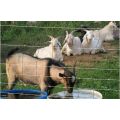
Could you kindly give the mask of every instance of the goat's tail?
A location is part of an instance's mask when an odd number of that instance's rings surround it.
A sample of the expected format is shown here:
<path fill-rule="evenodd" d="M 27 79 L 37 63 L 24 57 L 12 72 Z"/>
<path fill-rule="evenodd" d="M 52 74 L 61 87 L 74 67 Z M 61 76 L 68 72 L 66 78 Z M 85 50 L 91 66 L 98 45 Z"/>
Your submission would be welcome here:
<path fill-rule="evenodd" d="M 19 48 L 15 48 L 11 50 L 7 55 L 6 59 L 8 59 L 8 58 L 19 50 Z"/>

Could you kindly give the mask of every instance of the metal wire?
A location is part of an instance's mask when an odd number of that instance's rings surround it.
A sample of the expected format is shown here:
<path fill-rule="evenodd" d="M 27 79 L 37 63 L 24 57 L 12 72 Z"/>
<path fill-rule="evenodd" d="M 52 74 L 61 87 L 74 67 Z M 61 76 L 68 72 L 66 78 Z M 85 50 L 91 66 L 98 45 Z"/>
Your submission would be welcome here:
<path fill-rule="evenodd" d="M 93 87 L 93 90 L 99 90 L 103 91 L 101 90 L 106 91 L 119 91 L 119 89 L 104 89 L 96 88 L 94 89 Z M 56 88 L 60 88 L 65 89 L 66 87 L 57 85 L 58 86 L 50 86 L 48 85 L 49 88 L 53 88 L 52 87 Z M 0 82 L 0 84 L 4 84 L 7 85 L 9 84 L 4 82 Z M 22 83 L 20 84 L 19 82 L 19 85 L 24 85 L 25 86 L 30 84 L 26 84 Z M 83 91 L 84 89 L 87 90 L 89 89 L 87 88 L 82 88 Z M 10 84 L 16 84 L 14 83 L 8 83 Z M 69 88 L 74 88 L 72 87 L 68 87 Z M 35 85 L 33 86 L 37 86 L 39 85 Z"/>
<path fill-rule="evenodd" d="M 47 27 L 37 26 L 33 25 L 35 26 L 30 26 L 26 25 L 28 26 L 22 25 L 0 25 L 2 28 L 2 26 L 5 27 L 12 27 L 25 28 L 43 28 L 47 29 L 45 28 L 50 29 L 80 29 L 80 26 L 79 28 L 77 27 L 59 27 L 61 26 L 57 27 L 58 26 L 54 27 Z M 84 28 L 84 27 L 81 29 L 89 29 L 98 30 L 102 28 Z"/>
<path fill-rule="evenodd" d="M 119 68 L 109 69 L 111 68 L 107 69 L 109 68 L 92 68 L 94 67 L 90 68 L 85 68 L 75 67 L 76 70 L 97 70 L 110 71 L 115 71 L 119 70 Z M 64 68 L 73 69 L 73 67 L 65 66 L 66 67 L 61 67 Z M 29 67 L 34 66 L 39 67 L 39 65 L 24 65 L 27 66 L 31 66 Z M 40 66 L 41 69 L 46 67 L 44 67 L 44 66 Z M 4 64 L 5 65 L 7 63 L 0 63 L 0 64 Z M 13 65 L 20 65 L 18 64 L 10 64 Z M 51 66 L 46 66 L 49 68 Z"/>
<path fill-rule="evenodd" d="M 30 26 L 26 25 L 5 25 L 1 24 L 0 26 L 3 27 L 1 26 L 6 27 L 12 27 L 25 28 L 39 28 L 52 29 L 80 29 L 80 27 L 64 27 L 58 26 L 54 27 L 50 26 L 51 27 L 44 26 L 46 27 L 40 26 L 33 25 L 35 26 L 31 25 L 33 26 L 29 25 Z M 103 29 L 101 28 L 92 28 L 86 27 L 88 28 L 81 27 L 81 29 L 85 29 L 96 30 Z M 115 29 L 118 30 L 118 28 Z"/>
<path fill-rule="evenodd" d="M 44 47 L 46 46 L 39 46 L 33 45 L 35 46 L 28 45 L 24 45 L 26 44 L 22 45 L 10 44 L 2 44 L 0 45 L 5 46 L 18 47 L 31 47 L 35 48 L 38 47 L 36 48 L 41 47 L 39 48 Z M 105 49 L 108 51 L 113 51 L 120 50 L 120 48 L 116 49 Z M 80 50 L 85 49 L 92 49 L 90 48 L 75 48 L 78 49 L 82 49 Z M 99 49 L 97 48 L 91 48 L 97 50 Z M 45 43 L 46 43 L 46 42 L 45 41 Z"/>
<path fill-rule="evenodd" d="M 105 78 L 86 78 L 76 77 L 76 79 L 83 80 L 95 80 L 98 81 L 96 80 L 104 81 L 102 80 L 113 81 L 119 81 L 117 79 Z M 23 74 L 18 74 L 22 76 L 22 75 L 31 76 L 38 77 L 42 75 L 33 74 L 35 75 Z M 48 78 L 49 77 L 53 77 L 53 78 L 57 76 L 43 76 Z M 8 73 L 0 73 L 2 75 L 6 75 Z M 70 77 L 65 77 L 68 78 L 72 78 Z"/>

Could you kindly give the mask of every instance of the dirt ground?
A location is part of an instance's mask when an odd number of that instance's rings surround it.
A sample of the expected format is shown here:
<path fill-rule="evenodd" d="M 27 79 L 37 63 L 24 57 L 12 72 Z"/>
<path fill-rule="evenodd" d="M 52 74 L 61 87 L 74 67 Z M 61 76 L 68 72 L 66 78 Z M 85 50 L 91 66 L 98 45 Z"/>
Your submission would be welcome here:
<path fill-rule="evenodd" d="M 111 59 L 109 58 L 114 57 L 118 55 L 118 50 L 119 46 L 118 48 L 119 45 L 118 44 L 114 44 L 114 42 L 112 41 L 108 42 L 104 42 L 104 44 L 103 45 L 106 51 L 106 53 L 98 53 L 94 55 L 88 54 L 83 54 L 79 56 L 65 56 L 64 54 L 64 61 L 63 62 L 67 65 L 73 66 L 76 60 L 77 62 L 77 64 L 83 63 L 84 65 L 89 66 L 90 66 L 90 63 L 94 63 L 96 61 L 101 61 L 107 59 Z"/>

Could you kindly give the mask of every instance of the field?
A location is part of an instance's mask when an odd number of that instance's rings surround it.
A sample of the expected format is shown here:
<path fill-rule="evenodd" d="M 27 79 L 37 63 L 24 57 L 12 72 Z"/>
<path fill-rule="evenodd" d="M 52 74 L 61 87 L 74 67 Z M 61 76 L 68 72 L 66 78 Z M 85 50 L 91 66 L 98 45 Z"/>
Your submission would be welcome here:
<path fill-rule="evenodd" d="M 66 30 L 71 31 L 75 29 L 73 28 L 78 28 L 81 26 L 88 26 L 91 28 L 101 28 L 107 24 L 109 22 L 97 22 L 97 23 L 90 21 L 92 22 L 84 22 L 80 21 L 80 22 L 76 21 L 72 22 L 68 21 L 60 22 L 51 21 L 51 22 L 44 21 L 44 22 L 31 23 L 25 22 L 17 22 L 13 23 L 9 22 L 1 22 L 1 34 L 1 51 L 2 49 L 1 56 L 1 89 L 7 89 L 7 80 L 5 68 L 5 58 L 9 50 L 13 49 L 17 44 L 20 49 L 20 52 L 29 53 L 27 54 L 33 55 L 36 49 L 42 47 L 47 46 L 49 40 L 48 35 L 52 35 L 56 37 L 60 35 L 60 41 L 62 44 L 65 37 L 65 32 Z M 104 42 L 104 48 L 108 51 L 105 53 L 101 53 L 94 55 L 88 55 L 84 54 L 80 56 L 69 56 L 71 57 L 64 56 L 64 62 L 67 66 L 72 67 L 75 61 L 76 60 L 77 60 L 76 73 L 77 77 L 77 81 L 75 85 L 76 89 L 80 88 L 85 89 L 93 89 L 98 91 L 102 93 L 104 99 L 115 99 L 119 98 L 119 40 L 113 40 L 115 41 L 108 42 Z M 17 89 L 39 89 L 38 86 L 28 85 L 25 84 L 19 81 L 15 87 Z M 64 90 L 62 85 L 59 85 L 54 88 L 52 92 L 55 93 L 59 91 L 63 91 Z M 12 26 L 4 26 L 6 25 L 10 25 L 12 24 Z M 23 46 L 23 45 L 27 45 L 28 46 Z M 25 27 L 25 26 L 29 26 L 29 27 Z M 22 27 L 17 27 L 20 26 Z M 39 46 L 41 47 L 36 47 Z"/>

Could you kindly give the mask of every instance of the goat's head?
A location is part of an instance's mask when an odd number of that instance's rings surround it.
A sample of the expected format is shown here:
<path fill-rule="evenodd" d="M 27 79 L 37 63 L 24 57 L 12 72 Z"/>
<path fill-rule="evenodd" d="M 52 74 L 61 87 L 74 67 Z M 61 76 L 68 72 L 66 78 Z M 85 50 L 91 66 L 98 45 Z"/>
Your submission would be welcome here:
<path fill-rule="evenodd" d="M 61 47 L 61 44 L 58 39 L 59 39 L 59 37 L 55 38 L 53 36 L 49 36 L 49 38 L 52 40 L 49 41 L 54 49 L 59 48 L 57 47 Z"/>
<path fill-rule="evenodd" d="M 73 32 L 69 33 L 68 32 L 67 30 L 66 32 L 66 36 L 64 42 L 65 43 L 66 42 L 70 48 L 71 47 L 73 46 L 73 38 L 74 40 Z"/>
<path fill-rule="evenodd" d="M 112 30 L 116 30 L 118 28 L 115 22 L 111 21 L 110 23 L 109 21 L 108 27 Z"/>
<path fill-rule="evenodd" d="M 75 69 L 75 65 L 73 68 L 73 71 L 72 72 L 67 69 L 64 69 L 64 73 L 59 73 L 59 76 L 62 77 L 62 82 L 60 83 L 63 83 L 65 87 L 65 89 L 66 89 L 68 93 L 72 93 L 73 92 L 73 88 L 76 81 Z"/>
<path fill-rule="evenodd" d="M 87 47 L 91 42 L 94 37 L 93 31 L 84 30 L 86 31 L 86 33 L 83 38 L 83 42 L 82 43 L 83 47 Z"/>

